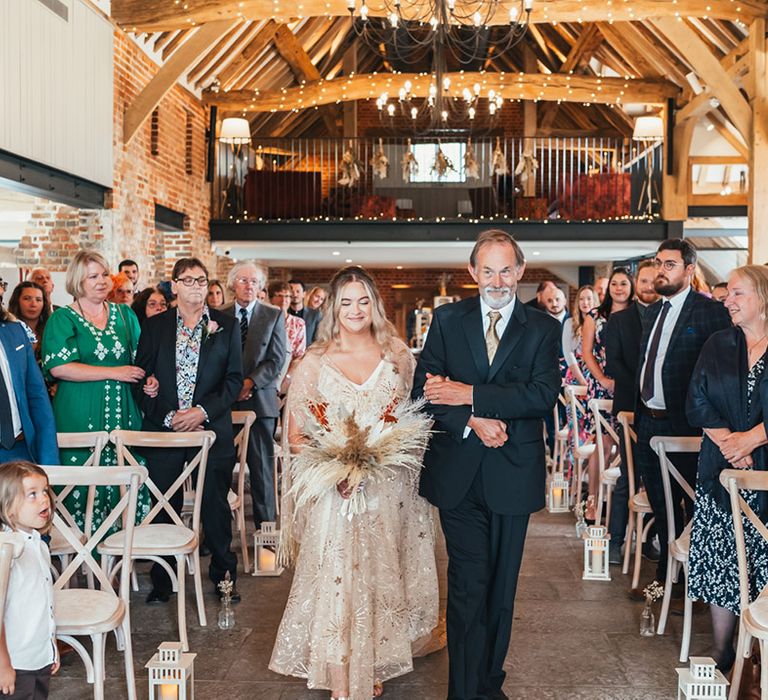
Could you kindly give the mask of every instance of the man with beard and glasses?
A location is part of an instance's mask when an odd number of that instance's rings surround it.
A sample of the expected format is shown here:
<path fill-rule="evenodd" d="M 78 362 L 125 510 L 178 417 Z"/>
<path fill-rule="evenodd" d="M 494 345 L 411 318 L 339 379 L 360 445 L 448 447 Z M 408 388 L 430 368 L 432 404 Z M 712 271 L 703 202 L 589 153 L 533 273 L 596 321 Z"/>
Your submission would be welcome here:
<path fill-rule="evenodd" d="M 428 399 L 426 409 L 435 419 L 434 430 L 425 457 L 419 493 L 438 508 L 449 555 L 448 576 L 447 631 L 449 658 L 449 699 L 503 698 L 504 664 L 510 640 L 516 587 L 529 515 L 544 506 L 545 482 L 544 416 L 551 415 L 561 383 L 558 367 L 561 334 L 560 323 L 516 299 L 516 290 L 526 267 L 523 252 L 512 236 L 500 229 L 481 233 L 470 257 L 469 272 L 478 285 L 480 295 L 437 308 L 415 373 L 413 397 Z"/>
<path fill-rule="evenodd" d="M 694 291 L 691 287 L 697 256 L 694 247 L 685 239 L 670 239 L 661 243 L 653 263 L 656 273 L 654 288 L 661 298 L 649 307 L 644 314 L 639 366 L 634 387 L 635 423 L 638 440 L 635 454 L 638 471 L 644 483 L 653 512 L 661 550 L 656 575 L 658 581 L 665 582 L 667 559 L 667 516 L 659 460 L 649 443 L 652 436 L 689 436 L 701 434 L 701 430 L 690 425 L 686 416 L 685 407 L 689 383 L 702 346 L 713 333 L 731 327 L 730 317 L 724 306 Z M 697 454 L 677 453 L 671 460 L 691 486 L 695 484 L 697 465 Z M 677 483 L 672 483 L 677 535 L 681 534 L 684 524 L 684 514 L 680 504 L 684 493 Z M 690 519 L 691 509 L 688 502 L 685 515 Z"/>
<path fill-rule="evenodd" d="M 614 416 L 623 411 L 633 412 L 635 405 L 635 386 L 642 336 L 642 321 L 647 308 L 659 298 L 655 288 L 656 271 L 653 260 L 644 260 L 639 264 L 635 280 L 635 302 L 627 309 L 611 315 L 605 327 L 604 336 L 606 351 L 606 374 L 615 380 L 612 410 Z M 621 550 L 625 537 L 628 514 L 629 487 L 623 437 L 619 444 L 621 454 L 621 474 L 615 487 L 611 505 L 609 559 L 611 564 L 621 564 Z M 646 556 L 656 561 L 659 556 L 649 541 L 642 548 Z"/>

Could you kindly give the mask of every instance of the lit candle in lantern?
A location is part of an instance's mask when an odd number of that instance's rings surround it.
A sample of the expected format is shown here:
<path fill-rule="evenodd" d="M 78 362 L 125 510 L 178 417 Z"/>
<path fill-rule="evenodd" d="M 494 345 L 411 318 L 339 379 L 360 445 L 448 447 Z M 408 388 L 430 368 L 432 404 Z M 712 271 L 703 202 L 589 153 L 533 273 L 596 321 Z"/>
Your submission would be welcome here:
<path fill-rule="evenodd" d="M 160 686 L 159 700 L 178 700 L 178 696 L 179 686 L 175 684 L 164 684 Z"/>

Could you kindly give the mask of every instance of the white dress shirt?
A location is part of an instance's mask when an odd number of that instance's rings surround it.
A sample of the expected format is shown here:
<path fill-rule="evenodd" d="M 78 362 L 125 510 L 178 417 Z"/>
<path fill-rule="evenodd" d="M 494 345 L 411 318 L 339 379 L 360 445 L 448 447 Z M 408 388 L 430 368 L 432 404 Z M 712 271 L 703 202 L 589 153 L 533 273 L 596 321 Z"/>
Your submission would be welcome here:
<path fill-rule="evenodd" d="M 485 337 L 490 327 L 491 322 L 488 314 L 492 311 L 498 311 L 501 315 L 495 326 L 498 338 L 501 339 L 513 312 L 516 300 L 516 296 L 505 306 L 500 309 L 493 309 L 485 302 L 481 295 L 480 300 L 480 304 L 483 323 L 483 338 L 485 343 Z M 466 439 L 472 431 L 470 427 L 466 425 L 463 435 L 463 439 Z M 472 406 L 473 414 L 475 408 Z"/>
<path fill-rule="evenodd" d="M 252 317 L 253 311 L 257 303 L 259 303 L 257 299 L 254 300 L 244 307 L 237 300 L 235 303 L 236 313 L 236 317 L 239 323 L 241 316 L 241 309 L 245 308 L 247 313 L 247 321 L 249 325 Z"/>
<path fill-rule="evenodd" d="M 15 438 L 22 432 L 22 426 L 16 396 L 16 391 L 13 384 L 10 367 L 3 344 L 0 341 L 0 367 L 6 386 L 9 400 L 13 428 Z"/>
<path fill-rule="evenodd" d="M 24 548 L 22 554 L 12 561 L 4 618 L 4 630 L 12 667 L 17 670 L 37 671 L 53 663 L 56 658 L 54 607 L 54 598 L 48 546 L 43 542 L 38 531 L 28 532 L 15 531 L 12 537 L 24 537 Z"/>
<path fill-rule="evenodd" d="M 690 285 L 686 289 L 671 297 L 661 297 L 662 303 L 667 300 L 671 305 L 665 319 L 660 338 L 654 370 L 654 397 L 645 404 L 648 408 L 658 410 L 666 410 L 666 404 L 663 390 L 662 371 L 670 340 L 683 306 L 691 290 Z M 646 369 L 647 355 L 651 345 L 662 312 L 660 312 L 651 330 L 640 377 L 640 386 L 643 386 Z"/>

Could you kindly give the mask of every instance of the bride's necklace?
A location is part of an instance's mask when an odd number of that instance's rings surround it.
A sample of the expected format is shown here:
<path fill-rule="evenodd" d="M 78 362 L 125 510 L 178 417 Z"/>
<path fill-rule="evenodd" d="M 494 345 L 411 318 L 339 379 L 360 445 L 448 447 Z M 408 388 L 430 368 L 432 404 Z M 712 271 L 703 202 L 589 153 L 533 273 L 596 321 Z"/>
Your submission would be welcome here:
<path fill-rule="evenodd" d="M 81 316 L 97 327 L 103 322 L 105 316 L 106 308 L 104 302 L 101 303 L 99 315 L 91 315 L 86 313 L 80 303 L 78 299 L 75 303 L 78 309 Z"/>

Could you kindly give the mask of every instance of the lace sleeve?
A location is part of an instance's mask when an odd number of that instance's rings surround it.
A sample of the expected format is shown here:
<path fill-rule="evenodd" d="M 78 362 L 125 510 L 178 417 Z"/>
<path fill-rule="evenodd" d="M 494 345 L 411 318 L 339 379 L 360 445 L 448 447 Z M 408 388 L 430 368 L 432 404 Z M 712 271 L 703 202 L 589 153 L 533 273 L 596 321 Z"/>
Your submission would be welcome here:
<path fill-rule="evenodd" d="M 299 362 L 292 379 L 282 417 L 282 439 L 281 443 L 282 467 L 280 526 L 280 541 L 278 559 L 280 566 L 290 566 L 296 558 L 302 525 L 296 520 L 299 516 L 292 492 L 291 461 L 295 453 L 300 450 L 305 435 L 304 428 L 309 417 L 308 408 L 312 398 L 317 395 L 317 387 L 322 355 L 309 350 Z"/>
<path fill-rule="evenodd" d="M 416 361 L 410 349 L 402 341 L 396 340 L 393 344 L 390 354 L 390 358 L 397 369 L 401 384 L 400 385 L 399 397 L 401 400 L 410 397 L 416 365 Z"/>

